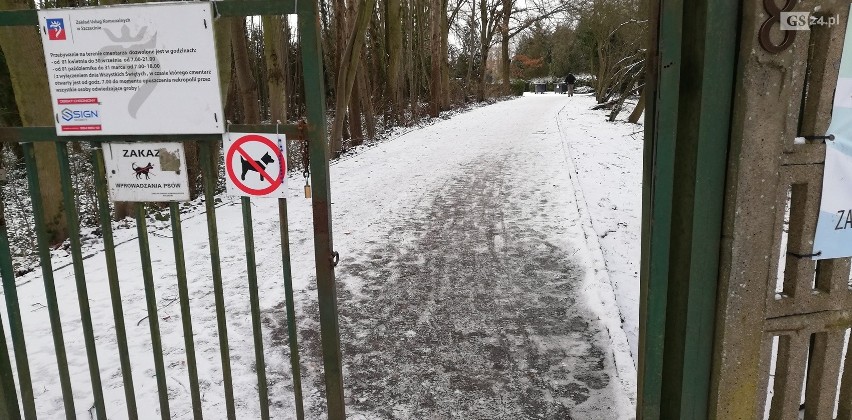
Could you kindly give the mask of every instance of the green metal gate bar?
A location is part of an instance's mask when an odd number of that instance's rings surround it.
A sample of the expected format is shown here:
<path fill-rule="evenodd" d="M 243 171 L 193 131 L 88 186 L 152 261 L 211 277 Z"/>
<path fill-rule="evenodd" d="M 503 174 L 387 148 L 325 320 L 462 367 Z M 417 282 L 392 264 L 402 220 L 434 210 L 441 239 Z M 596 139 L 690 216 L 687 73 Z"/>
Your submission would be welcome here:
<path fill-rule="evenodd" d="M 72 258 L 82 323 L 90 376 L 92 383 L 95 410 L 99 418 L 106 418 L 102 386 L 90 308 L 82 257 L 79 226 L 75 196 L 71 182 L 70 167 L 66 144 L 55 143 L 59 165 L 60 179 L 66 220 L 71 248 Z"/>
<path fill-rule="evenodd" d="M 136 203 L 136 220 L 140 253 L 142 265 L 143 278 L 152 346 L 159 398 L 161 416 L 163 420 L 169 420 L 171 416 L 168 400 L 168 394 L 160 333 L 155 287 L 152 270 L 145 209 L 145 203 Z"/>
<path fill-rule="evenodd" d="M 54 126 L 39 126 L 37 127 L 0 127 L 0 142 L 19 142 L 23 143 L 54 142 L 66 143 L 70 142 L 87 141 L 96 145 L 107 142 L 179 142 L 183 141 L 218 142 L 222 140 L 222 134 L 176 135 L 109 135 L 87 136 L 58 136 Z M 256 125 L 230 124 L 229 129 L 233 132 L 249 132 L 254 133 L 281 134 L 286 135 L 288 139 L 299 140 L 304 140 L 303 127 L 297 124 L 267 125 Z M 0 10 L 0 22 L 4 13 Z"/>
<path fill-rule="evenodd" d="M 197 364 L 195 353 L 194 339 L 189 302 L 189 296 L 187 280 L 185 259 L 183 249 L 183 242 L 181 220 L 178 202 L 171 202 L 169 206 L 176 266 L 181 315 L 187 361 L 187 366 L 194 419 L 201 420 L 202 416 L 200 392 L 198 382 Z"/>
<path fill-rule="evenodd" d="M 20 419 L 20 410 L 15 391 L 15 387 L 11 364 L 7 345 L 5 339 L 0 341 L 0 418 L 9 419 Z M 0 317 L 0 334 L 5 334 L 4 328 L 2 324 L 2 320 Z"/>
<path fill-rule="evenodd" d="M 279 199 L 279 218 L 285 293 L 285 299 L 287 315 L 291 366 L 293 374 L 293 385 L 296 408 L 297 420 L 304 420 L 304 410 L 302 397 L 301 374 L 300 361 L 297 334 L 295 322 L 295 313 L 290 260 L 289 235 L 288 227 L 287 204 L 286 199 Z"/>
<path fill-rule="evenodd" d="M 225 388 L 226 410 L 229 420 L 235 420 L 235 408 L 230 360 L 230 350 L 227 335 L 227 328 L 223 290 L 222 278 L 214 200 L 215 192 L 215 182 L 216 176 L 212 168 L 211 157 L 212 144 L 206 143 L 201 146 L 200 152 L 201 166 L 203 177 L 203 184 L 212 268 L 215 301 L 223 374 L 223 384 Z"/>
<path fill-rule="evenodd" d="M 261 328 L 260 308 L 259 303 L 257 273 L 252 220 L 251 213 L 251 202 L 249 197 L 242 197 L 241 202 L 246 252 L 246 266 L 249 285 L 252 325 L 256 362 L 256 370 L 258 381 L 258 391 L 260 403 L 261 417 L 264 420 L 269 420 L 269 403 L 267 386 L 265 361 L 263 349 L 263 340 Z"/>
<path fill-rule="evenodd" d="M 27 176 L 30 190 L 38 250 L 42 271 L 46 297 L 60 380 L 66 415 L 67 420 L 76 420 L 76 413 L 70 379 L 63 335 L 55 287 L 52 266 L 44 217 L 43 205 L 40 193 L 40 182 L 38 176 L 34 148 L 33 144 L 25 143 L 22 146 L 27 169 Z"/>
<path fill-rule="evenodd" d="M 335 276 L 332 257 L 335 253 L 333 249 L 330 207 L 331 202 L 329 180 L 329 154 L 326 138 L 325 99 L 317 8 L 319 2 L 311 1 L 303 1 L 299 13 L 298 26 L 302 44 L 303 71 L 305 92 L 314 92 L 305 96 L 308 121 L 307 132 L 310 149 L 310 169 L 313 192 L 312 196 L 316 269 L 327 405 L 329 420 L 345 419 L 345 410 L 336 291 Z"/>
<path fill-rule="evenodd" d="M 138 414 L 128 348 L 126 330 L 123 313 L 123 308 L 115 252 L 115 248 L 107 194 L 107 186 L 105 182 L 105 164 L 102 150 L 98 149 L 93 153 L 92 162 L 94 170 L 94 180 L 98 203 L 99 219 L 102 230 L 102 235 L 107 266 L 107 270 L 113 314 L 115 324 L 116 338 L 118 348 L 128 416 L 130 420 L 138 420 Z"/>
<path fill-rule="evenodd" d="M 9 321 L 19 382 L 24 415 L 27 420 L 36 420 L 35 405 L 25 341 L 14 273 L 5 215 L 4 202 L 0 194 L 0 272 L 2 276 L 3 290 L 9 316 Z M 11 374 L 8 380 L 12 381 Z"/>
<path fill-rule="evenodd" d="M 637 419 L 658 419 L 660 415 L 668 278 L 672 210 L 671 205 L 674 176 L 674 158 L 678 104 L 679 69 L 681 46 L 680 39 L 683 4 L 681 0 L 666 1 L 652 1 L 651 21 L 650 30 L 652 34 L 650 42 L 648 78 L 646 86 L 648 101 L 646 113 L 645 138 L 654 140 L 644 142 L 643 198 L 640 305 L 640 317 Z M 673 69 L 670 63 L 679 63 Z"/>
<path fill-rule="evenodd" d="M 137 142 L 199 141 L 200 145 L 202 173 L 208 228 L 227 417 L 236 419 L 218 243 L 213 196 L 216 176 L 212 166 L 213 146 L 221 140 L 221 134 L 143 136 L 121 135 L 58 137 L 54 127 L 2 127 L 0 131 L 0 142 L 22 142 L 34 214 L 37 240 L 66 417 L 72 420 L 76 415 L 54 282 L 33 142 L 54 142 L 60 157 L 62 185 L 68 223 L 72 226 L 72 254 L 90 372 L 98 417 L 105 417 L 104 405 L 87 296 L 76 220 L 77 214 L 70 177 L 66 142 L 90 141 L 95 147 L 104 142 Z M 313 2 L 259 0 L 231 1 L 213 2 L 216 16 L 236 16 L 298 14 L 305 82 L 307 122 L 299 125 L 230 125 L 231 132 L 281 133 L 291 139 L 308 141 L 313 198 L 314 240 L 326 393 L 329 420 L 345 418 L 334 270 L 331 223 L 324 93 L 317 4 Z M 137 407 L 126 335 L 106 187 L 103 154 L 98 149 L 92 156 L 100 222 L 103 233 L 109 283 L 128 417 L 138 419 Z M 140 250 L 162 418 L 169 418 L 170 414 L 157 313 L 157 306 L 143 204 L 139 203 L 136 210 Z M 27 419 L 35 418 L 35 408 L 16 296 L 7 236 L 3 230 L 0 235 L 0 270 L 5 288 L 13 288 L 5 296 L 12 304 L 7 304 L 15 353 L 22 353 L 16 360 L 24 412 Z M 182 242 L 179 206 L 171 202 L 170 209 L 188 371 L 194 418 L 201 419 L 200 397 Z M 297 419 L 304 419 L 298 345 L 290 263 L 286 199 L 279 201 L 279 215 L 281 223 L 282 257 L 291 363 Z M 258 371 L 258 380 L 263 418 L 268 418 L 268 393 L 266 389 L 256 275 L 252 270 L 253 250 L 250 208 L 247 199 L 244 205 L 252 319 Z M 0 11 L 0 26 L 36 26 L 38 22 L 36 10 Z M 20 417 L 12 375 L 6 375 L 0 359 L 0 369 L 12 383 L 11 394 L 4 387 L 2 398 L 14 398 L 15 407 L 5 407 L 13 418 Z"/>

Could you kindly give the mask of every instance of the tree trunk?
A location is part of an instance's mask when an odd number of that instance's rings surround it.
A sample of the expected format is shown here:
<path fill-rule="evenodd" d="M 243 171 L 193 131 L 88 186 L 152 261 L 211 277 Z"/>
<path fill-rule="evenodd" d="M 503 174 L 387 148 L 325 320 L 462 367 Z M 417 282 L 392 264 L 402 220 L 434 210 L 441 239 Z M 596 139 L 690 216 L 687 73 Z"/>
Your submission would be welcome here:
<path fill-rule="evenodd" d="M 401 122 L 402 110 L 401 68 L 402 52 L 402 21 L 400 0 L 386 0 L 385 4 L 386 8 L 385 12 L 386 18 L 385 22 L 386 38 L 386 44 L 388 59 L 386 91 L 385 94 L 389 104 L 386 115 L 390 117 L 389 119 L 397 124 Z"/>
<path fill-rule="evenodd" d="M 352 92 L 349 103 L 349 111 L 348 115 L 350 138 L 350 145 L 354 147 L 363 143 L 362 115 L 361 104 L 361 87 L 357 82 L 353 86 Z M 357 74 L 355 78 L 359 78 Z"/>
<path fill-rule="evenodd" d="M 443 55 L 441 51 L 442 45 L 442 6 L 443 0 L 432 0 L 430 6 L 430 43 L 431 47 L 430 56 L 431 71 L 429 80 L 430 96 L 430 114 L 433 118 L 438 116 L 442 110 L 443 97 L 442 86 L 442 75 L 441 75 Z"/>
<path fill-rule="evenodd" d="M 213 21 L 214 35 L 216 43 L 217 63 L 219 74 L 219 82 L 220 92 L 222 100 L 227 101 L 227 96 L 233 82 L 232 64 L 233 60 L 231 42 L 231 32 L 227 20 L 243 21 L 243 17 L 231 17 Z M 218 153 L 210 153 L 211 165 L 213 169 L 213 173 L 218 174 L 219 161 L 219 157 Z M 197 188 L 194 198 L 203 192 L 203 188 Z M 197 155 L 187 155 L 188 157 L 193 156 L 199 156 L 201 150 L 196 147 Z M 200 177 L 200 166 L 198 173 Z"/>
<path fill-rule="evenodd" d="M 509 36 L 509 27 L 512 8 L 513 7 L 512 0 L 502 0 L 503 10 L 501 14 L 501 65 L 502 87 L 502 94 L 508 94 L 510 90 L 510 69 L 509 46 L 510 37 Z"/>
<path fill-rule="evenodd" d="M 298 104 L 295 86 L 294 75 L 291 69 L 291 64 L 290 57 L 291 51 L 290 28 L 288 20 L 284 17 L 283 21 L 282 58 L 283 66 L 282 71 L 284 76 L 285 108 L 283 112 L 284 122 L 288 119 L 297 117 L 293 110 Z"/>
<path fill-rule="evenodd" d="M 219 75 L 219 83 L 221 96 L 223 101 L 226 99 L 232 78 L 232 53 L 231 42 L 230 21 L 243 19 L 238 17 L 229 17 L 220 19 L 213 20 L 214 36 L 216 44 L 217 64 Z"/>
<path fill-rule="evenodd" d="M 596 79 L 596 87 L 595 94 L 597 103 L 605 103 L 609 98 L 609 93 L 607 92 L 609 89 L 608 78 L 609 80 L 607 60 L 608 61 L 606 48 L 602 46 L 602 43 L 599 43 L 598 49 L 598 69 Z"/>
<path fill-rule="evenodd" d="M 417 78 L 416 65 L 415 61 L 414 36 L 415 21 L 414 19 L 415 11 L 411 2 L 407 2 L 407 14 L 409 31 L 406 40 L 406 68 L 406 72 L 408 83 L 408 105 L 410 112 L 410 117 L 407 121 L 416 121 L 417 115 L 419 88 L 416 82 Z"/>
<path fill-rule="evenodd" d="M 622 96 L 617 99 L 613 100 L 614 104 L 611 109 L 608 119 L 609 122 L 614 122 L 617 117 L 623 108 L 623 104 L 627 96 Z"/>
<path fill-rule="evenodd" d="M 476 13 L 476 2 L 472 0 L 471 5 L 472 10 L 469 18 L 468 37 L 468 41 L 470 48 L 468 52 L 468 64 L 465 82 L 465 101 L 467 101 L 473 78 L 473 67 L 475 52 L 476 50 L 474 40 L 475 19 Z"/>
<path fill-rule="evenodd" d="M 366 67 L 362 62 L 361 69 L 358 73 L 358 81 L 360 88 L 361 106 L 364 123 L 364 127 L 366 131 L 367 138 L 371 139 L 375 138 L 376 134 L 375 116 L 372 96 L 372 89 L 365 71 Z"/>
<path fill-rule="evenodd" d="M 243 112 L 243 123 L 250 124 L 255 124 L 260 122 L 260 115 L 257 84 L 252 74 L 250 66 L 248 53 L 249 49 L 246 36 L 245 23 L 244 19 L 235 19 L 230 22 L 231 43 L 234 61 L 234 67 L 237 81 L 240 100 Z"/>
<path fill-rule="evenodd" d="M 629 123 L 638 123 L 639 119 L 644 111 L 645 105 L 645 89 L 643 88 L 636 106 L 628 118 Z"/>
<path fill-rule="evenodd" d="M 52 106 L 46 66 L 37 26 L 0 28 L 0 45 L 6 58 L 16 102 L 23 126 L 54 126 Z M 63 216 L 58 161 L 54 142 L 35 142 L 34 147 L 41 190 L 39 191 L 44 207 L 44 218 L 51 243 L 58 243 L 67 238 L 67 224 Z M 31 3 L 25 0 L 0 0 L 0 10 L 20 9 L 30 9 Z"/>
<path fill-rule="evenodd" d="M 430 73 L 426 59 L 431 55 L 430 51 L 429 36 L 429 12 L 428 7 L 429 1 L 413 1 L 416 11 L 415 20 L 416 26 L 415 31 L 412 35 L 416 37 L 415 49 L 413 52 L 414 66 L 414 87 L 415 94 L 412 106 L 412 117 L 415 122 L 419 120 L 424 110 L 421 104 L 424 100 L 423 93 L 428 93 L 429 87 L 429 77 Z M 428 98 L 424 101 L 428 104 Z M 430 112 L 427 108 L 426 113 Z"/>
<path fill-rule="evenodd" d="M 284 69 L 285 52 L 283 26 L 283 19 L 279 16 L 262 16 L 263 27 L 264 49 L 264 56 L 267 72 L 270 107 L 270 118 L 272 125 L 278 121 L 286 122 L 287 99 L 285 86 Z"/>
<path fill-rule="evenodd" d="M 346 49 L 347 41 L 347 36 L 350 31 L 348 23 L 349 15 L 346 5 L 346 0 L 333 0 L 334 4 L 334 18 L 335 30 L 334 51 L 333 60 L 331 65 L 334 69 L 332 76 L 335 82 L 342 71 L 343 63 L 343 56 Z M 338 92 L 335 90 L 333 95 L 337 96 Z"/>
<path fill-rule="evenodd" d="M 487 69 L 486 69 L 488 58 L 488 54 L 490 49 L 487 44 L 483 44 L 480 48 L 480 54 L 482 62 L 480 78 L 480 84 L 477 95 L 477 101 L 480 102 L 484 101 L 486 96 L 486 85 Z"/>
<path fill-rule="evenodd" d="M 334 53 L 330 67 L 334 69 L 329 82 L 329 87 L 335 100 L 339 100 L 341 93 L 338 89 L 339 83 L 339 77 L 342 75 L 344 66 L 344 55 L 347 44 L 347 35 L 350 31 L 348 24 L 350 14 L 347 8 L 346 0 L 333 0 L 334 36 Z M 347 128 L 345 109 L 348 108 L 348 100 L 343 107 L 344 111 L 338 114 L 336 105 L 332 123 L 332 137 L 330 140 L 330 149 L 335 156 L 343 147 L 344 134 Z M 339 119 L 341 136 L 339 137 L 333 135 Z M 334 81 L 334 85 L 330 84 Z"/>
<path fill-rule="evenodd" d="M 441 21 L 441 57 L 440 61 L 441 67 L 441 74 L 442 108 L 446 110 L 450 108 L 451 103 L 450 92 L 449 61 L 447 55 L 449 48 L 448 44 L 449 24 L 447 13 L 448 4 L 447 0 L 442 0 Z"/>
<path fill-rule="evenodd" d="M 343 128 L 343 117 L 346 106 L 349 102 L 354 84 L 356 73 L 361 57 L 361 51 L 375 4 L 377 0 L 362 0 L 359 4 L 356 18 L 354 23 L 342 58 L 340 71 L 337 78 L 334 120 L 332 129 L 331 148 L 332 153 L 336 155 L 340 153 Z"/>
<path fill-rule="evenodd" d="M 480 26 L 480 58 L 481 62 L 479 78 L 479 85 L 477 91 L 477 101 L 480 102 L 484 101 L 485 95 L 485 84 L 487 61 L 489 46 L 489 40 L 487 39 L 488 23 L 488 12 L 486 0 L 480 0 L 479 10 L 480 16 L 479 24 Z"/>

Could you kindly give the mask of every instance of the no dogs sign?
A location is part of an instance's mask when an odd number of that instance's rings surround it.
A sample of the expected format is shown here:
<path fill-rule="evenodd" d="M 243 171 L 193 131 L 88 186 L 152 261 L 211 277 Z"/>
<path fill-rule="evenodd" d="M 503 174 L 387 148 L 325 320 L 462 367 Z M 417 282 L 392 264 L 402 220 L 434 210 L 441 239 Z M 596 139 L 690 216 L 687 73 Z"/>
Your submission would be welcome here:
<path fill-rule="evenodd" d="M 287 171 L 285 139 L 283 135 L 269 134 L 237 133 L 225 133 L 223 137 L 227 192 L 232 195 L 251 197 L 263 197 L 286 198 L 287 188 Z"/>
<path fill-rule="evenodd" d="M 102 144 L 110 196 L 113 201 L 128 202 L 148 202 L 185 201 L 190 199 L 185 153 L 182 143 L 128 143 L 115 142 Z"/>

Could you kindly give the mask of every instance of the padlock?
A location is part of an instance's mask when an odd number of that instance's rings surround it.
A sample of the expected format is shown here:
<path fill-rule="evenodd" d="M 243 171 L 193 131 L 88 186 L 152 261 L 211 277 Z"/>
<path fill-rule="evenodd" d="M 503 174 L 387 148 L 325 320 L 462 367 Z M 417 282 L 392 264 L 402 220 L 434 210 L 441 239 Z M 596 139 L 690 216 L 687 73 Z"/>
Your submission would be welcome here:
<path fill-rule="evenodd" d="M 305 198 L 311 198 L 311 186 L 309 185 L 305 185 L 304 188 L 305 194 Z"/>

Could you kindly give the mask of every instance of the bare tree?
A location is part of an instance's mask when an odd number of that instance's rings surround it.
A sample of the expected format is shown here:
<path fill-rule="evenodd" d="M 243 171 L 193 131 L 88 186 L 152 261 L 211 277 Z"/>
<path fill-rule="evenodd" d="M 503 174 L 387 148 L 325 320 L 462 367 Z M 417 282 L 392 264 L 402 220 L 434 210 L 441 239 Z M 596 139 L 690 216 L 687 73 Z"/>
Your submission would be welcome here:
<path fill-rule="evenodd" d="M 399 123 L 402 121 L 403 91 L 401 84 L 402 78 L 402 45 L 403 37 L 402 26 L 401 5 L 400 0 L 385 0 L 385 29 L 386 45 L 388 58 L 386 86 L 385 94 L 389 104 L 386 113 L 394 123 Z"/>
<path fill-rule="evenodd" d="M 249 50 L 244 19 L 235 19 L 230 21 L 230 31 L 235 73 L 239 94 L 240 102 L 242 106 L 244 122 L 250 124 L 260 122 L 260 115 L 257 83 L 252 74 L 249 62 Z"/>
<path fill-rule="evenodd" d="M 444 69 L 443 63 L 446 59 L 446 51 L 444 48 L 442 30 L 443 32 L 443 24 L 446 17 L 445 0 L 430 0 L 430 43 L 432 47 L 430 53 L 430 66 L 431 70 L 430 81 L 430 116 L 437 117 L 444 105 L 446 93 L 444 89 L 442 70 Z"/>
<path fill-rule="evenodd" d="M 277 16 L 262 16 L 264 48 L 264 59 L 265 59 L 271 122 L 286 121 L 287 97 L 285 86 L 285 59 L 286 53 L 283 17 Z"/>
<path fill-rule="evenodd" d="M 6 58 L 17 105 L 22 123 L 26 126 L 49 126 L 54 125 L 46 65 L 41 46 L 42 42 L 37 27 L 0 27 L 0 45 Z M 40 194 L 44 208 L 43 215 L 51 242 L 60 242 L 67 237 L 67 225 L 62 213 L 62 197 L 59 180 L 59 166 L 55 147 L 52 142 L 35 142 L 34 147 L 40 184 Z M 0 0 L 0 10 L 31 9 L 32 3 L 26 0 Z"/>
<path fill-rule="evenodd" d="M 332 128 L 331 143 L 333 153 L 337 154 L 341 151 L 344 115 L 346 106 L 349 102 L 354 84 L 356 73 L 361 57 L 361 53 L 367 29 L 377 0 L 362 0 L 358 5 L 357 15 L 342 57 L 340 71 L 337 77 L 335 109 L 335 117 Z"/>
<path fill-rule="evenodd" d="M 500 6 L 502 6 L 502 0 L 479 0 L 479 10 L 480 18 L 478 27 L 479 33 L 480 60 L 482 64 L 480 70 L 480 85 L 477 92 L 477 100 L 482 102 L 485 98 L 486 80 L 486 64 L 488 61 L 489 52 L 493 44 L 494 37 L 497 28 L 498 20 L 501 16 Z"/>

